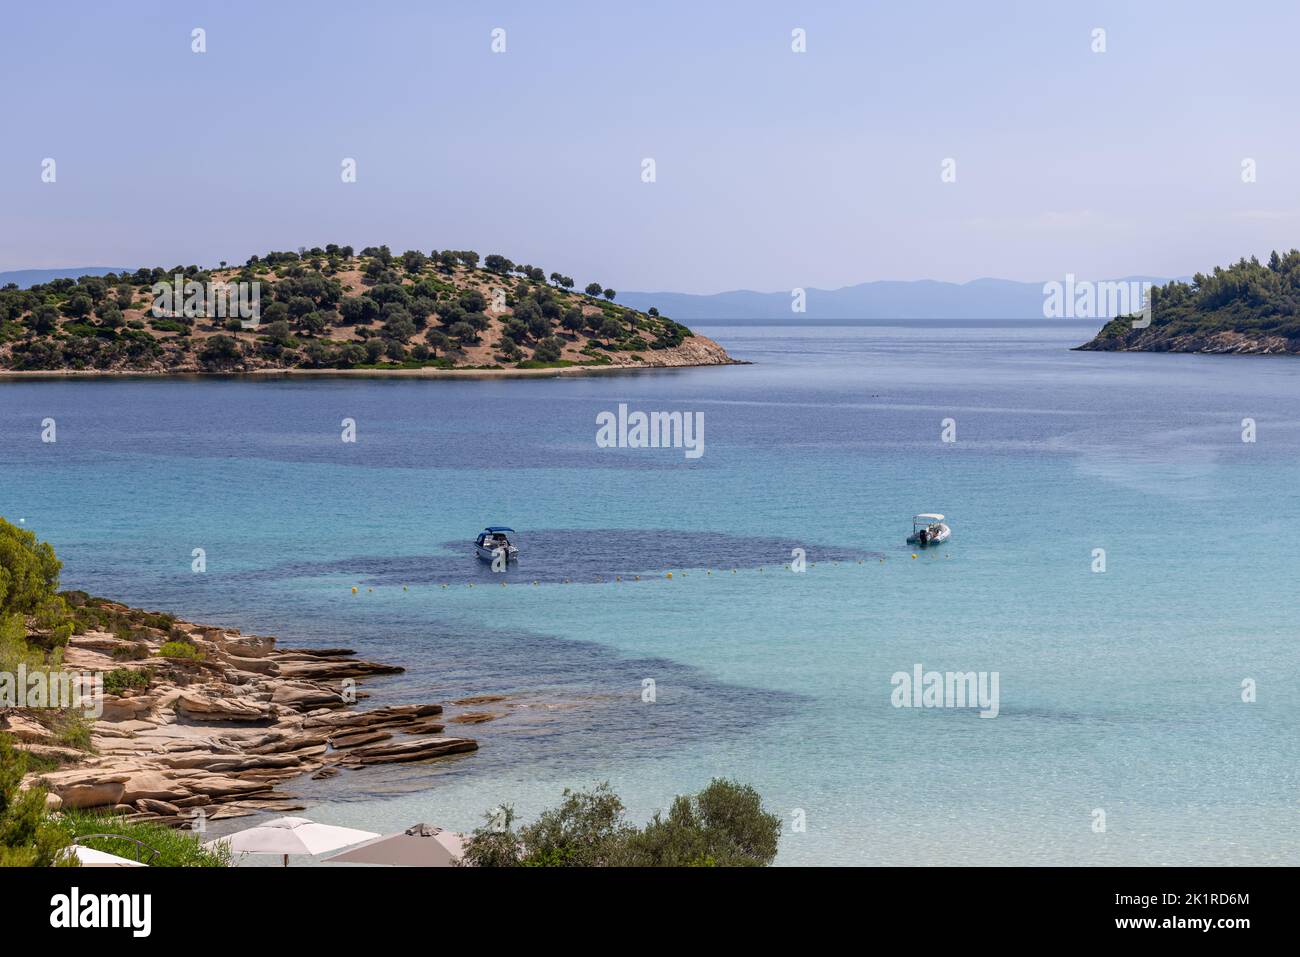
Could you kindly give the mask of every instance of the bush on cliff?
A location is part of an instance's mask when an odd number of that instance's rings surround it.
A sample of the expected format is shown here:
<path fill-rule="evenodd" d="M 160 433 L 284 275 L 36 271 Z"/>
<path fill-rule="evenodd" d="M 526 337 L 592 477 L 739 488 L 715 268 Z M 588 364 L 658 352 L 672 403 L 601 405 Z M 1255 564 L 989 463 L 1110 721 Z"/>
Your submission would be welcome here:
<path fill-rule="evenodd" d="M 160 648 L 158 653 L 161 657 L 174 659 L 197 660 L 203 660 L 203 653 L 192 642 L 176 641 L 167 641 Z"/>
<path fill-rule="evenodd" d="M 643 830 L 625 821 L 623 804 L 606 782 L 589 791 L 566 791 L 560 807 L 543 812 L 534 823 L 515 829 L 513 809 L 507 807 L 487 815 L 488 824 L 476 830 L 467 842 L 462 865 L 486 867 L 517 866 L 767 866 L 775 858 L 781 826 L 780 818 L 764 810 L 759 794 L 752 787 L 724 779 L 716 779 L 695 796 L 677 796 L 666 816 L 658 813 Z"/>
<path fill-rule="evenodd" d="M 147 671 L 124 668 L 118 668 L 105 673 L 103 680 L 103 689 L 106 694 L 121 695 L 124 690 L 147 690 L 150 684 L 150 676 Z"/>

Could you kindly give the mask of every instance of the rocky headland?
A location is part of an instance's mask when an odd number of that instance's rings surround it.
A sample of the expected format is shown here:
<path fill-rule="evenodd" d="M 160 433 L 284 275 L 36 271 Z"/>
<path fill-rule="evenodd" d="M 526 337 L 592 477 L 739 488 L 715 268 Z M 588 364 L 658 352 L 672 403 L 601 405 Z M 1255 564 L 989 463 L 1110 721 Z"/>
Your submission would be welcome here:
<path fill-rule="evenodd" d="M 1175 281 L 1149 289 L 1149 313 L 1144 317 L 1123 315 L 1106 323 L 1092 340 L 1075 348 L 1080 351 L 1149 352 L 1254 355 L 1300 355 L 1300 251 L 1292 250 L 1284 255 L 1274 251 L 1266 264 L 1253 257 L 1206 274 L 1196 273 L 1190 283 Z"/>
<path fill-rule="evenodd" d="M 114 692 L 104 693 L 102 715 L 92 722 L 87 750 L 62 744 L 37 713 L 11 710 L 0 713 L 0 728 L 46 767 L 29 773 L 25 783 L 45 786 L 51 808 L 99 808 L 134 820 L 150 820 L 187 828 L 200 818 L 207 820 L 299 808 L 279 786 L 304 774 L 320 778 L 373 765 L 441 759 L 477 750 L 475 739 L 444 734 L 443 704 L 433 703 L 364 708 L 356 705 L 368 696 L 355 685 L 366 678 L 403 672 L 401 667 L 360 660 L 349 649 L 278 649 L 274 638 L 177 621 L 168 630 L 141 628 L 126 636 L 93 629 L 69 638 L 62 662 L 67 671 L 115 674 Z M 459 702 L 473 709 L 450 719 L 463 725 L 496 717 L 480 708 L 500 696 L 480 696 Z M 194 651 L 184 658 L 162 653 L 179 642 Z M 102 608 L 119 616 L 133 610 L 110 603 Z"/>

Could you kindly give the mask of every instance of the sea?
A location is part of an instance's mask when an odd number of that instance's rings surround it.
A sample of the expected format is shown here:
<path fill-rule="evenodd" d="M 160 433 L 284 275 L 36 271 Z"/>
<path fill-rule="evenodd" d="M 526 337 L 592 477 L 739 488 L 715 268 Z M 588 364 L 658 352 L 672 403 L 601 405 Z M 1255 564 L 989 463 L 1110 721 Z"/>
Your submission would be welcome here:
<path fill-rule="evenodd" d="M 366 707 L 503 694 L 505 700 L 446 709 L 499 716 L 447 731 L 477 738 L 478 752 L 430 763 L 373 767 L 286 785 L 312 819 L 389 834 L 420 821 L 468 832 L 505 805 L 527 821 L 572 790 L 609 782 L 638 824 L 719 776 L 752 785 L 783 823 L 777 865 L 1300 865 L 1300 635 L 1297 624 L 1300 432 L 1300 359 L 1071 351 L 1095 330 L 1077 323 L 1045 322 L 700 327 L 747 364 L 576 377 L 454 380 L 364 377 L 0 380 L 0 514 L 53 544 L 63 563 L 62 586 L 278 639 L 283 647 L 345 647 L 407 671 L 363 682 Z M 597 442 L 600 418 L 625 412 L 679 412 L 702 425 L 702 452 Z M 488 524 L 513 527 L 521 558 L 502 573 L 475 558 L 471 541 Z M 919 512 L 942 512 L 953 533 L 947 544 L 922 550 L 905 543 Z M 997 692 L 995 707 L 957 695 L 968 675 Z M 215 836 L 256 819 L 213 822 Z"/>

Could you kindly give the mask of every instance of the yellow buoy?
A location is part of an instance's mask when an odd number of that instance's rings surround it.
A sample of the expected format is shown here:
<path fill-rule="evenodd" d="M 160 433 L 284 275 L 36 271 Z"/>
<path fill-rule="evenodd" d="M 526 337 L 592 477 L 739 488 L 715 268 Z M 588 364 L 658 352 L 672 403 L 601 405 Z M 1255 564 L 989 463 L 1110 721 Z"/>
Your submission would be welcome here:
<path fill-rule="evenodd" d="M 353 594 L 357 594 L 358 590 L 357 587 L 353 586 L 351 590 Z"/>
<path fill-rule="evenodd" d="M 914 552 L 911 556 L 912 559 L 916 559 L 917 557 L 917 556 Z"/>
<path fill-rule="evenodd" d="M 673 574 L 671 572 L 667 572 L 669 573 L 666 573 L 666 578 L 671 579 L 673 578 Z"/>

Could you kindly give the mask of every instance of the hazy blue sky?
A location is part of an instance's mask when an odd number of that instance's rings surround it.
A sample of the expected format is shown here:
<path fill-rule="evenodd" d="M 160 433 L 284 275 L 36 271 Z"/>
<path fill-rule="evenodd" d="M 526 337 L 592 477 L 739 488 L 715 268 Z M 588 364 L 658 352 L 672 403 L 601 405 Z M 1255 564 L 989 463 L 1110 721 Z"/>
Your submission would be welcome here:
<path fill-rule="evenodd" d="M 1300 130 L 1296 75 L 1300 6 L 1294 3 L 618 3 L 94 2 L 6 4 L 0 35 L 0 268 L 236 262 L 255 252 L 331 242 L 411 248 L 475 248 L 630 290 L 832 287 L 873 279 L 1051 278 L 1186 274 L 1253 253 L 1300 245 Z M 342 158 L 358 160 L 358 182 L 340 182 Z M 192 28 L 207 30 L 207 53 L 190 52 Z M 492 28 L 507 30 L 507 53 L 490 52 Z M 790 52 L 794 27 L 807 30 L 807 54 Z M 57 160 L 57 183 L 41 183 L 41 160 Z M 1242 159 L 1258 162 L 1258 182 L 1242 183 Z M 1106 29 L 1107 53 L 1090 51 L 1094 27 Z M 957 182 L 941 183 L 940 163 L 955 158 Z M 644 157 L 657 163 L 657 183 L 640 182 Z"/>

